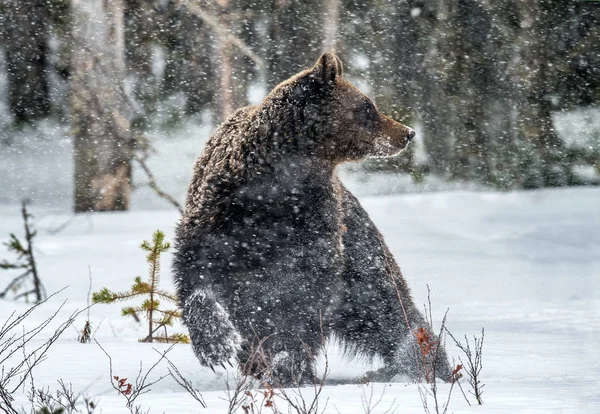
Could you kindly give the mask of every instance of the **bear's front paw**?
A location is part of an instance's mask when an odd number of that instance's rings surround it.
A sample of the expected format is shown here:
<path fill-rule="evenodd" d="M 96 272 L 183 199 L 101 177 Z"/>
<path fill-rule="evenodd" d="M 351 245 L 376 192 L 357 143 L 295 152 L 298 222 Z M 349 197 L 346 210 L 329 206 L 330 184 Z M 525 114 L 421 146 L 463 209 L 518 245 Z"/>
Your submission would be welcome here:
<path fill-rule="evenodd" d="M 213 365 L 220 365 L 224 367 L 224 363 L 228 363 L 240 351 L 241 337 L 231 322 L 227 311 L 218 303 L 210 292 L 198 289 L 185 301 L 184 310 L 184 322 L 188 328 L 194 352 L 202 364 L 207 366 L 214 370 Z"/>

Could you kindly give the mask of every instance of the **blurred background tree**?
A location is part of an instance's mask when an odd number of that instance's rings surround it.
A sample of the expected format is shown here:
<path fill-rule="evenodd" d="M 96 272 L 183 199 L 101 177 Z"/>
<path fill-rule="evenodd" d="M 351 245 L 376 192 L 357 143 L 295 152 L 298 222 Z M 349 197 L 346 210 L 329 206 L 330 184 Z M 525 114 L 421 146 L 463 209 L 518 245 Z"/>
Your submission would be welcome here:
<path fill-rule="evenodd" d="M 56 116 L 63 122 L 70 120 L 75 144 L 76 211 L 126 209 L 135 133 L 150 128 L 158 108 L 173 100 L 184 102 L 183 110 L 174 111 L 173 119 L 180 121 L 203 114 L 213 125 L 225 119 L 235 108 L 249 104 L 256 87 L 264 93 L 288 77 L 312 64 L 323 51 L 335 50 L 346 64 L 346 75 L 374 99 L 383 112 L 404 123 L 421 127 L 422 154 L 417 158 L 413 148 L 396 158 L 364 162 L 364 169 L 422 177 L 427 174 L 451 181 L 470 182 L 501 189 L 530 188 L 597 183 L 598 179 L 577 175 L 579 165 L 600 165 L 597 149 L 570 145 L 555 131 L 554 112 L 600 105 L 600 2 L 581 0 L 183 0 L 128 0 L 97 2 L 95 14 L 106 16 L 103 23 L 93 27 L 80 16 L 85 0 L 1 0 L 0 5 L 0 29 L 8 86 L 9 109 L 16 125 Z M 70 104 L 53 91 L 71 87 Z M 113 44 L 109 36 L 122 33 Z M 106 29 L 109 37 L 99 36 Z"/>
<path fill-rule="evenodd" d="M 47 67 L 49 31 L 49 12 L 44 1 L 37 0 L 3 0 L 2 10 L 4 23 L 2 37 L 6 56 L 8 80 L 10 85 L 9 92 L 9 105 L 16 122 L 28 121 L 48 115 L 50 107 L 50 102 Z"/>

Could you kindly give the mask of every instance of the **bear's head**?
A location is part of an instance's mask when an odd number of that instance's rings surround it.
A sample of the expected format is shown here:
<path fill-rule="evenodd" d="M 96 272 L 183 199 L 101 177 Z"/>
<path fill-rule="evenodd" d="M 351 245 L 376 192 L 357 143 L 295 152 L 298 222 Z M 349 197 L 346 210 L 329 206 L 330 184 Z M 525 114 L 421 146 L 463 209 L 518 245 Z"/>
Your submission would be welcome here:
<path fill-rule="evenodd" d="M 383 157 L 396 155 L 406 147 L 415 134 L 414 130 L 399 123 L 379 112 L 373 101 L 343 77 L 343 68 L 341 60 L 334 53 L 324 53 L 313 67 L 298 74 L 277 86 L 266 98 L 270 105 L 276 102 L 286 108 L 286 113 L 290 113 L 289 109 L 293 107 L 293 121 L 296 132 L 308 141 L 302 147 L 310 152 L 310 156 L 316 156 L 336 163 L 359 160 L 370 156 Z M 298 127 L 298 122 L 302 123 L 302 127 Z"/>

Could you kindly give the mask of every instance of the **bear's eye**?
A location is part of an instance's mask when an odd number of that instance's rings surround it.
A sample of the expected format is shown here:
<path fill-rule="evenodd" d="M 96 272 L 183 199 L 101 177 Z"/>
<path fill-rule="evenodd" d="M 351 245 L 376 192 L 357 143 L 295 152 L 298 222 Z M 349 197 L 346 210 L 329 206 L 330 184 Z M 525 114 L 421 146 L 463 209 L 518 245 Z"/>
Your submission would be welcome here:
<path fill-rule="evenodd" d="M 374 104 L 370 100 L 366 100 L 359 106 L 355 112 L 355 119 L 363 125 L 368 127 L 371 123 L 375 121 L 376 117 L 376 110 Z"/>

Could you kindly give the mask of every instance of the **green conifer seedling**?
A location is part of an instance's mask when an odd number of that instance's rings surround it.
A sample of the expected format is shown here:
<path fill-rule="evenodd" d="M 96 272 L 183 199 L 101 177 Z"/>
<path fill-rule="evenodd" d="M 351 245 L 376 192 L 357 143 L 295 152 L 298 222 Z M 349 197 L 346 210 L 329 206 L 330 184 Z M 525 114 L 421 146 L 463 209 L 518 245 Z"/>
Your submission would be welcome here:
<path fill-rule="evenodd" d="M 122 316 L 131 316 L 137 321 L 141 320 L 140 314 L 148 321 L 148 335 L 139 341 L 144 342 L 166 342 L 171 343 L 175 342 L 190 343 L 189 337 L 184 334 L 176 334 L 168 335 L 166 327 L 171 327 L 176 319 L 181 318 L 181 312 L 177 310 L 164 310 L 159 308 L 161 299 L 176 304 L 177 300 L 176 296 L 158 287 L 160 271 L 160 256 L 170 248 L 170 243 L 164 241 L 165 237 L 162 231 L 158 230 L 153 233 L 152 243 L 145 241 L 140 245 L 143 250 L 148 252 L 146 259 L 149 265 L 149 280 L 144 282 L 140 276 L 136 276 L 130 290 L 123 292 L 115 292 L 103 287 L 99 292 L 95 292 L 92 297 L 92 302 L 109 304 L 147 295 L 147 297 L 140 306 L 127 306 L 122 309 Z"/>

